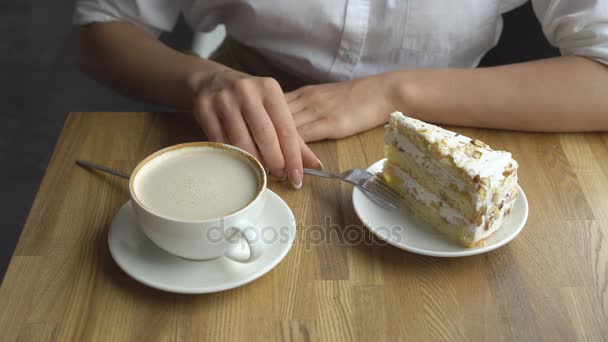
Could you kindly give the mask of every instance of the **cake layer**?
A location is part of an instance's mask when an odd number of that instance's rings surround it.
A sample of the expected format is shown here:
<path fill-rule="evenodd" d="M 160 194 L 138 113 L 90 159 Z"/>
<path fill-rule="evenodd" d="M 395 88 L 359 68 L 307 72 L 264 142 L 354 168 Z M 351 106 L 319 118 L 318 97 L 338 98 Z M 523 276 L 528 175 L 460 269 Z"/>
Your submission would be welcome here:
<path fill-rule="evenodd" d="M 463 216 L 459 210 L 440 200 L 439 196 L 431 192 L 404 172 L 396 165 L 386 160 L 381 175 L 385 182 L 399 193 L 403 199 L 405 206 L 411 210 L 413 214 L 428 222 L 450 238 L 466 247 L 471 247 L 479 245 L 498 230 L 505 216 L 509 214 L 515 199 L 515 193 L 506 195 L 506 202 L 499 206 L 493 205 L 485 211 L 480 222 L 471 221 Z M 441 206 L 437 203 L 443 202 Z"/>
<path fill-rule="evenodd" d="M 414 162 L 427 169 L 428 173 L 432 174 L 446 184 L 453 184 L 461 191 L 468 190 L 473 184 L 473 180 L 464 173 L 459 171 L 448 159 L 440 155 L 430 153 L 428 150 L 428 143 L 414 133 L 408 132 L 406 128 L 397 126 L 394 121 L 387 128 L 385 139 L 385 145 L 393 147 L 399 151 L 404 158 L 410 158 Z"/>
<path fill-rule="evenodd" d="M 433 227 L 454 241 L 466 247 L 472 247 L 480 243 L 480 241 L 475 241 L 475 233 L 466 228 L 471 224 L 464 224 L 465 219 L 460 216 L 457 210 L 445 206 L 441 207 L 434 205 L 438 199 L 434 194 L 420 190 L 414 192 L 410 190 L 412 186 L 418 189 L 423 189 L 419 184 L 413 185 L 400 172 L 399 168 L 387 162 L 384 167 L 383 176 L 386 182 L 400 194 L 403 200 L 404 207 L 416 216 L 427 222 Z"/>
<path fill-rule="evenodd" d="M 398 166 L 389 161 L 385 161 L 383 168 L 383 174 L 384 180 L 401 194 L 408 194 L 415 198 L 424 205 L 434 209 L 438 215 L 448 222 L 459 226 L 466 225 L 468 220 L 464 217 L 460 211 L 441 199 L 440 195 L 429 190 L 422 184 L 418 182 L 405 172 Z"/>
<path fill-rule="evenodd" d="M 465 230 L 454 224 L 450 223 L 439 215 L 436 209 L 425 205 L 419 201 L 410 193 L 401 193 L 404 202 L 404 206 L 416 216 L 429 223 L 436 229 L 446 235 L 451 239 L 465 246 L 470 246 L 473 242 L 473 236 L 465 234 Z"/>
<path fill-rule="evenodd" d="M 423 165 L 417 163 L 412 159 L 405 156 L 393 146 L 391 145 L 385 147 L 385 153 L 387 158 L 391 163 L 395 164 L 417 182 L 421 184 L 429 191 L 438 194 L 441 199 L 440 203 L 445 202 L 450 206 L 459 209 L 465 217 L 472 221 L 476 216 L 477 212 L 473 206 L 469 192 L 463 190 L 459 190 L 457 186 L 450 180 L 446 182 L 435 173 L 429 172 L 431 168 L 427 168 Z"/>

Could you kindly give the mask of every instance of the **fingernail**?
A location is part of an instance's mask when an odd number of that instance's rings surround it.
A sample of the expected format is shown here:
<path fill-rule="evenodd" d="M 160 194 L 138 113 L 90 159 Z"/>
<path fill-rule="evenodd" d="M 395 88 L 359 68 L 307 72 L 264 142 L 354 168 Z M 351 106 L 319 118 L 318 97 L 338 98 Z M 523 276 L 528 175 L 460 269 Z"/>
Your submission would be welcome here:
<path fill-rule="evenodd" d="M 290 171 L 289 177 L 292 184 L 295 189 L 300 189 L 302 186 L 302 176 L 299 170 L 295 169 L 294 169 Z"/>
<path fill-rule="evenodd" d="M 317 165 L 316 169 L 321 170 L 325 169 L 324 168 L 324 166 L 320 160 L 321 159 L 317 159 Z"/>

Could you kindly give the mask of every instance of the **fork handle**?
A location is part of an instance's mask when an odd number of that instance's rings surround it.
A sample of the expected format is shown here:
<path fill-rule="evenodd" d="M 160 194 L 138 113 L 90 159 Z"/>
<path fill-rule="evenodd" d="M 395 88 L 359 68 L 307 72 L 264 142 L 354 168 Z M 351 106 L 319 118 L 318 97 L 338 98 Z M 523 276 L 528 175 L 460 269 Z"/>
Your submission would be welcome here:
<path fill-rule="evenodd" d="M 340 176 L 330 173 L 314 169 L 312 169 L 304 168 L 304 173 L 306 174 L 323 177 L 328 178 L 340 178 Z"/>

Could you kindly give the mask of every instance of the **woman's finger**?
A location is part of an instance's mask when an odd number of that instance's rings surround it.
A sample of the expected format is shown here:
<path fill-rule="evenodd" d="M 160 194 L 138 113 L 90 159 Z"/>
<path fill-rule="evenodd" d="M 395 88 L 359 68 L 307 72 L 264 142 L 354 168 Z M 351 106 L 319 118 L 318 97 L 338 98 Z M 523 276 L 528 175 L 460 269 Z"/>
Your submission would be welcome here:
<path fill-rule="evenodd" d="M 215 105 L 221 117 L 230 144 L 240 148 L 252 154 L 255 158 L 260 159 L 260 155 L 248 129 L 239 107 L 233 98 L 226 92 L 219 92 L 215 97 Z"/>
<path fill-rule="evenodd" d="M 304 141 L 305 142 L 312 142 L 326 139 L 330 138 L 332 128 L 330 124 L 327 119 L 321 119 L 301 126 L 297 128 L 299 134 Z"/>
<path fill-rule="evenodd" d="M 302 158 L 300 147 L 299 137 L 292 117 L 280 86 L 276 80 L 272 79 L 264 79 L 263 87 L 266 91 L 263 103 L 274 126 L 278 138 L 285 163 L 285 169 L 288 179 L 297 190 L 302 186 L 303 173 Z"/>
<path fill-rule="evenodd" d="M 284 169 L 285 163 L 278 138 L 276 134 L 274 126 L 265 109 L 261 101 L 258 97 L 246 97 L 242 109 L 246 121 L 261 154 L 265 162 L 265 165 L 273 175 L 280 178 L 284 177 Z"/>
<path fill-rule="evenodd" d="M 304 141 L 300 138 L 300 145 L 302 157 L 303 166 L 307 168 L 312 168 L 321 170 L 323 167 L 322 163 L 312 150 L 308 147 Z"/>
<path fill-rule="evenodd" d="M 205 134 L 208 140 L 217 142 L 226 143 L 227 139 L 224 130 L 221 125 L 220 121 L 213 109 L 212 103 L 207 98 L 202 98 L 197 101 L 194 107 L 194 115 L 197 122 Z"/>

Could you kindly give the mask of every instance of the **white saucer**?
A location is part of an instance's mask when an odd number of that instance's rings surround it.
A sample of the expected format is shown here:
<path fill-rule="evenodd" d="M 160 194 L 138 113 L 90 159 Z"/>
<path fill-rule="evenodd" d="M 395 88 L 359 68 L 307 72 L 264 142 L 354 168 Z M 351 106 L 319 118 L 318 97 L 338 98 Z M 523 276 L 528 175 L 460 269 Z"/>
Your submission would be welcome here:
<path fill-rule="evenodd" d="M 136 220 L 130 200 L 119 210 L 109 230 L 108 239 L 110 253 L 120 268 L 136 280 L 151 287 L 170 292 L 194 294 L 217 292 L 237 287 L 253 281 L 270 271 L 286 256 L 292 245 L 296 235 L 295 219 L 291 210 L 281 198 L 270 190 L 265 190 L 265 212 L 256 223 L 263 233 L 259 242 L 263 247 L 263 255 L 253 263 L 241 264 L 222 257 L 207 261 L 191 261 L 173 255 L 159 248 L 142 233 Z"/>
<path fill-rule="evenodd" d="M 465 248 L 436 231 L 427 223 L 415 217 L 402 208 L 396 209 L 387 209 L 378 205 L 359 190 L 355 188 L 352 195 L 354 209 L 360 219 L 376 236 L 394 246 L 418 254 L 441 257 L 459 257 L 480 254 L 496 249 L 508 243 L 520 233 L 525 224 L 528 214 L 528 202 L 523 190 L 519 187 L 519 193 L 511 212 L 504 221 L 500 229 L 489 238 L 483 246 L 471 248 Z M 366 169 L 370 172 L 375 173 L 380 171 L 384 160 L 380 160 Z"/>

